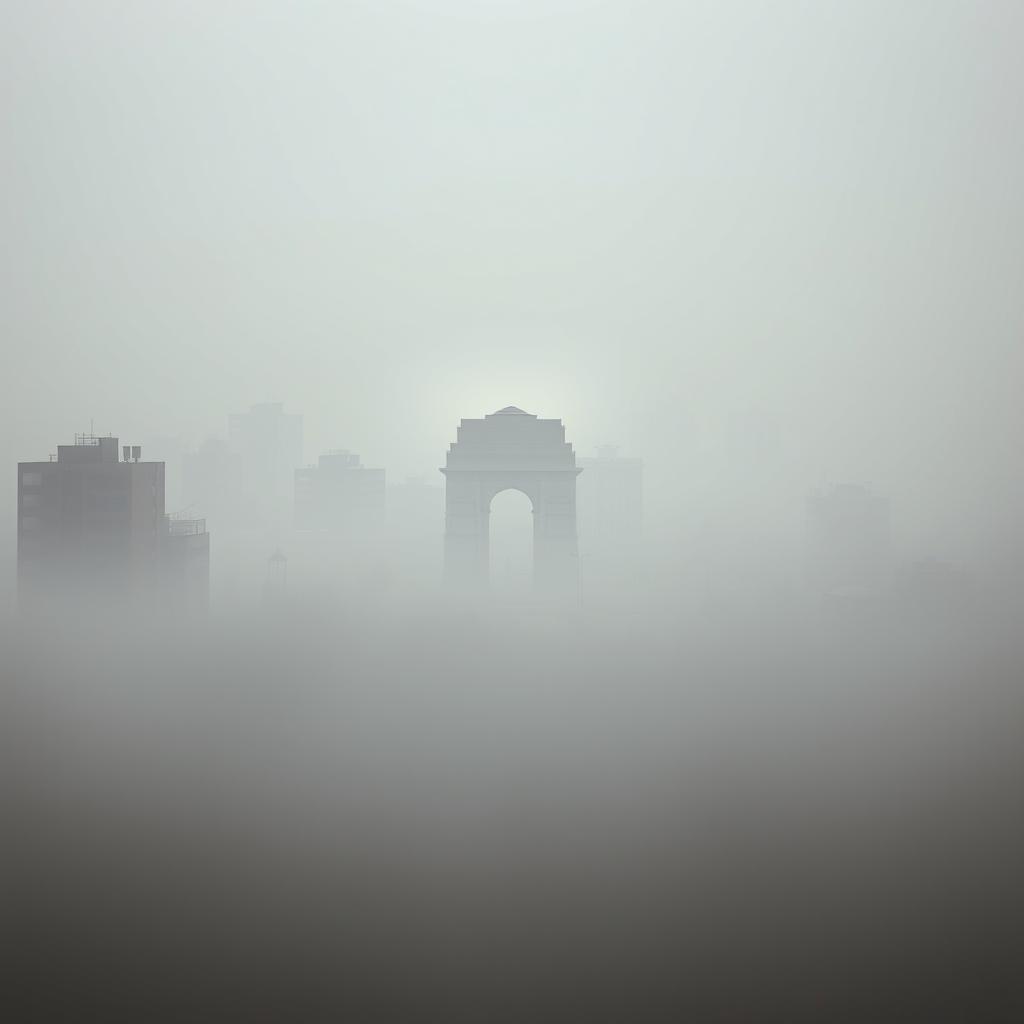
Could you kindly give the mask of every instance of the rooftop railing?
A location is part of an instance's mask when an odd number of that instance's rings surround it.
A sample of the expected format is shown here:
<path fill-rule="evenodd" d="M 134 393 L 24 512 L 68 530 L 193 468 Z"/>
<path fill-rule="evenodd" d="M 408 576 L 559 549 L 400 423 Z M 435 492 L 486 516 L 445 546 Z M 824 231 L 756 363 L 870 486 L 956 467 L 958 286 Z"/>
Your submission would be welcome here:
<path fill-rule="evenodd" d="M 169 535 L 175 537 L 199 535 L 206 533 L 206 518 L 193 519 L 175 518 L 172 514 L 165 516 Z"/>

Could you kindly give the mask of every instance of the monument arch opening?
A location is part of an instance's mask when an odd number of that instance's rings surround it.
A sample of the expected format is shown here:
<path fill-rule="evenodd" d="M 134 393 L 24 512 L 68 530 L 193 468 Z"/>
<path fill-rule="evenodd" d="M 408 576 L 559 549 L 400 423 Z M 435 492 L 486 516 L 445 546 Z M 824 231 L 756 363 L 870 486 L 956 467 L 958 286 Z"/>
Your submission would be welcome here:
<path fill-rule="evenodd" d="M 479 419 L 462 419 L 455 440 L 450 446 L 442 473 L 446 476 L 445 574 L 448 581 L 456 586 L 485 587 L 491 574 L 490 547 L 492 503 L 496 496 L 508 490 L 523 492 L 533 507 L 533 587 L 544 594 L 574 595 L 577 589 L 578 565 L 576 530 L 576 477 L 580 473 L 571 444 L 565 441 L 565 429 L 560 419 L 541 419 L 512 405 Z"/>
<path fill-rule="evenodd" d="M 496 598 L 512 602 L 529 593 L 532 587 L 533 573 L 533 503 L 527 494 L 514 488 L 508 488 L 493 495 L 490 505 L 488 545 L 490 589 Z"/>

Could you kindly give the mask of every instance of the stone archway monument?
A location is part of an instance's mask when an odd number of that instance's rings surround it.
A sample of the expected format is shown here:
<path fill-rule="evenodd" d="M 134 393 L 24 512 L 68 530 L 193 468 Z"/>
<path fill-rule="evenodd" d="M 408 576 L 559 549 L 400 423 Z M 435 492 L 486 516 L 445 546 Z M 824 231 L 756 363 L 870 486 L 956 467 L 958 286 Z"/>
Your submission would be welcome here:
<path fill-rule="evenodd" d="M 492 498 L 509 488 L 523 492 L 532 502 L 533 520 L 534 584 L 539 593 L 575 596 L 578 583 L 578 561 L 576 523 L 576 478 L 581 471 L 560 419 L 541 419 L 511 405 L 481 419 L 463 419 L 458 428 L 456 441 L 450 445 L 443 473 L 446 479 L 445 580 L 457 586 L 483 587 L 487 584 L 489 568 L 489 521 Z"/>

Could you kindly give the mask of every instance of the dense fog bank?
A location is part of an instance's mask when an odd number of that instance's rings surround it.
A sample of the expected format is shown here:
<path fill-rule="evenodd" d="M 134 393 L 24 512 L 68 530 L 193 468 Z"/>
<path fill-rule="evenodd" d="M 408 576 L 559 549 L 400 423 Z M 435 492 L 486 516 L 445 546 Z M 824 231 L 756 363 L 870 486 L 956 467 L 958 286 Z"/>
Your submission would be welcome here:
<path fill-rule="evenodd" d="M 51 1019 L 94 1011 L 99 1019 L 187 1019 L 214 1006 L 228 1019 L 328 1018 L 445 1019 L 671 1019 L 683 1010 L 722 1019 L 908 1018 L 914 1012 L 946 1020 L 993 1005 L 1009 1021 L 1022 996 L 1013 960 L 1022 895 L 1020 639 L 992 620 L 940 629 L 892 630 L 882 617 L 749 629 L 738 622 L 647 618 L 640 624 L 587 617 L 515 622 L 464 607 L 404 615 L 320 610 L 213 619 L 188 636 L 160 624 L 96 619 L 6 625 L 2 733 L 9 898 L 5 922 L 16 985 Z"/>

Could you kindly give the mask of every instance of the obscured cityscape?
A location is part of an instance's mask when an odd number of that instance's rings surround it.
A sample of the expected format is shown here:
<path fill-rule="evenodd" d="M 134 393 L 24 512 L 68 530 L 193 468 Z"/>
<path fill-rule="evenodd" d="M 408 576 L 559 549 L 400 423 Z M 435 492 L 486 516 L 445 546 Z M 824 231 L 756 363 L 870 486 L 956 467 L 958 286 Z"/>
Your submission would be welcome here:
<path fill-rule="evenodd" d="M 730 515 L 757 522 L 758 499 L 738 492 L 696 526 L 692 550 L 669 552 L 645 527 L 645 476 L 653 472 L 639 453 L 621 454 L 615 444 L 598 445 L 591 455 L 577 455 L 560 419 L 544 419 L 513 406 L 460 422 L 440 473 L 391 481 L 384 467 L 365 464 L 361 454 L 335 447 L 305 464 L 303 417 L 278 403 L 264 403 L 228 417 L 227 438 L 209 438 L 192 450 L 165 440 L 157 445 L 179 449 L 167 460 L 148 460 L 139 444 L 123 444 L 118 437 L 81 433 L 42 460 L 18 463 L 18 595 L 23 612 L 103 601 L 172 616 L 204 616 L 212 606 L 222 611 L 313 600 L 364 603 L 428 599 L 432 592 L 514 614 L 542 604 L 565 611 L 643 609 L 664 600 L 667 565 L 678 575 L 676 588 L 697 609 L 746 600 L 735 591 L 850 610 L 916 605 L 925 611 L 963 607 L 978 597 L 972 571 L 934 552 L 916 557 L 896 544 L 890 497 L 865 483 L 839 482 L 786 496 L 790 524 L 802 521 L 788 564 L 771 568 L 762 555 L 779 545 L 779 536 L 729 530 Z M 774 457 L 770 431 L 761 423 L 736 435 L 751 479 Z M 762 551 L 738 563 L 760 536 Z M 694 507 L 707 508 L 706 496 L 693 492 Z"/>
<path fill-rule="evenodd" d="M 1024 2 L 1013 0 L 9 0 L 0 4 L 0 1024 L 1022 1024 L 1024 1002 Z"/>

